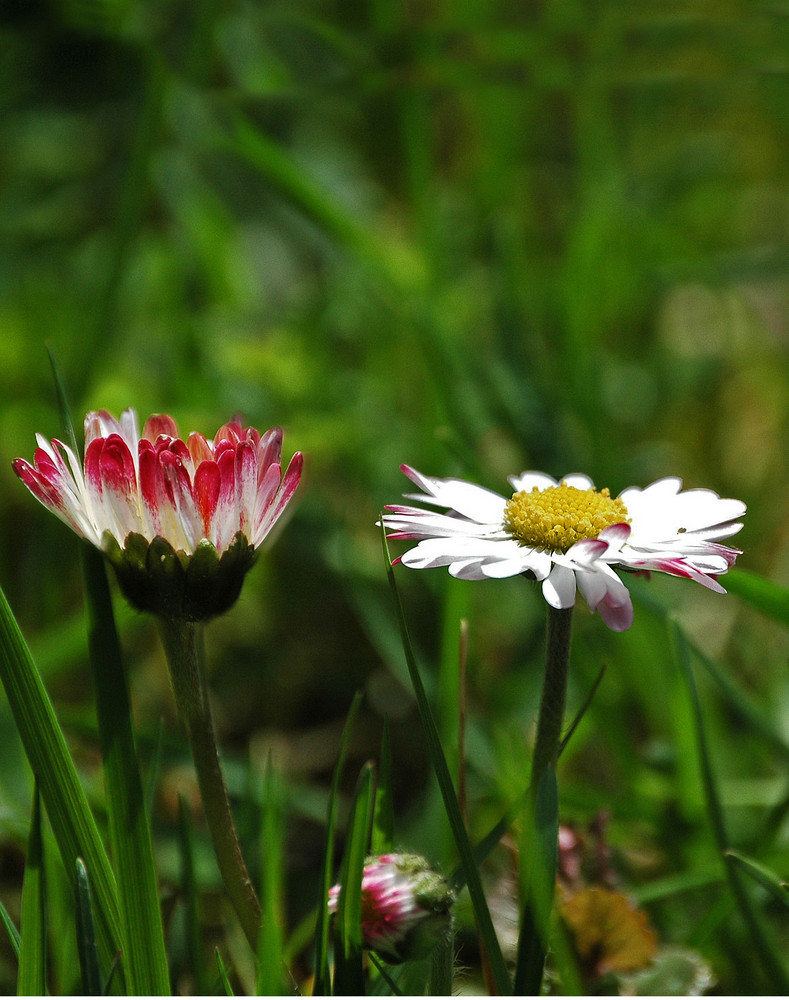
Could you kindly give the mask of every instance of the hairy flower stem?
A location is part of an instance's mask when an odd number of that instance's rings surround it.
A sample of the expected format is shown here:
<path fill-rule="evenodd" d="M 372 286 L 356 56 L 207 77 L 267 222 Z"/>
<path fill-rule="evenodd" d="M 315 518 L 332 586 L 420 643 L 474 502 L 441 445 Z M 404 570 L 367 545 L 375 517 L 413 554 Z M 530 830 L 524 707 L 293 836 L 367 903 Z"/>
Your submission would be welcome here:
<path fill-rule="evenodd" d="M 543 976 L 558 862 L 558 800 L 555 771 L 560 749 L 567 687 L 572 619 L 572 609 L 548 608 L 546 667 L 532 764 L 530 792 L 524 819 L 523 837 L 521 847 L 521 878 L 523 906 L 515 980 L 515 995 L 539 995 Z"/>
<path fill-rule="evenodd" d="M 555 768 L 558 760 L 565 706 L 568 676 L 573 608 L 559 609 L 548 607 L 546 666 L 531 773 L 531 784 L 533 795 L 537 795 L 541 778 L 546 768 Z"/>
<path fill-rule="evenodd" d="M 220 764 L 203 663 L 202 633 L 199 625 L 188 621 L 159 618 L 160 631 L 170 671 L 172 685 L 178 712 L 187 730 L 206 820 L 210 833 L 217 861 L 228 895 L 251 946 L 256 950 L 261 916 L 260 906 L 242 855 L 232 816 L 228 794 Z"/>

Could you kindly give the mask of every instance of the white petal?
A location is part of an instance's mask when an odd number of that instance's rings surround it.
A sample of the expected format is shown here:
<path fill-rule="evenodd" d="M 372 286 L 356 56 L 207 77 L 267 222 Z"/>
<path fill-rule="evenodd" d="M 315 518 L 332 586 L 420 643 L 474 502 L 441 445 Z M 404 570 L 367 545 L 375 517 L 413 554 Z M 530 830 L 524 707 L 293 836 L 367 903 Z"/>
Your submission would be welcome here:
<path fill-rule="evenodd" d="M 544 473 L 535 471 L 525 471 L 519 475 L 509 477 L 509 481 L 513 488 L 517 492 L 522 491 L 531 492 L 535 486 L 541 491 L 551 487 L 557 486 L 558 482 L 548 475 Z"/>
<path fill-rule="evenodd" d="M 455 536 L 460 535 L 485 538 L 498 537 L 504 540 L 510 538 L 500 524 L 482 524 L 464 518 L 416 508 L 400 507 L 392 513 L 384 514 L 382 521 L 389 532 L 402 533 L 402 537 L 414 537 Z"/>
<path fill-rule="evenodd" d="M 439 479 L 426 476 L 407 466 L 402 466 L 403 470 L 410 479 L 425 490 L 426 495 L 407 495 L 409 499 L 414 499 L 451 509 L 479 523 L 501 523 L 507 501 L 497 493 L 467 481 L 456 479 Z"/>
<path fill-rule="evenodd" d="M 562 477 L 562 484 L 582 490 L 589 490 L 594 489 L 594 483 L 588 476 L 578 473 L 573 473 Z"/>
<path fill-rule="evenodd" d="M 555 565 L 550 574 L 542 584 L 543 594 L 547 602 L 554 608 L 561 609 L 572 607 L 575 602 L 575 593 L 576 587 L 575 572 L 563 566 Z"/>

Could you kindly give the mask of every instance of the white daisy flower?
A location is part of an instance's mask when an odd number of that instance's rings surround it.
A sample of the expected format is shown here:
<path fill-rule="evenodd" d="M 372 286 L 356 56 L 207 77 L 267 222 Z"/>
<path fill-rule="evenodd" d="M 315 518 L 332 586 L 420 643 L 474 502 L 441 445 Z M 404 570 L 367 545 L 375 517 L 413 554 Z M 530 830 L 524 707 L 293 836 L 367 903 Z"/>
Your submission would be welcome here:
<path fill-rule="evenodd" d="M 528 471 L 508 479 L 515 492 L 509 499 L 464 480 L 430 478 L 405 465 L 400 468 L 424 493 L 406 495 L 410 499 L 448 510 L 448 514 L 404 505 L 390 505 L 382 519 L 391 539 L 418 540 L 418 544 L 395 561 L 416 570 L 446 565 L 451 575 L 468 580 L 503 578 L 525 573 L 541 581 L 545 600 L 557 610 L 574 606 L 577 588 L 592 612 L 597 611 L 612 630 L 624 631 L 632 624 L 633 612 L 629 591 L 613 568 L 636 572 L 653 571 L 689 578 L 718 593 L 726 593 L 716 578 L 726 572 L 741 552 L 718 543 L 739 531 L 746 504 L 705 489 L 682 490 L 682 480 L 672 477 L 661 479 L 642 489 L 631 486 L 614 499 L 606 488 L 598 491 L 584 474 L 570 474 L 558 482 L 544 473 Z"/>

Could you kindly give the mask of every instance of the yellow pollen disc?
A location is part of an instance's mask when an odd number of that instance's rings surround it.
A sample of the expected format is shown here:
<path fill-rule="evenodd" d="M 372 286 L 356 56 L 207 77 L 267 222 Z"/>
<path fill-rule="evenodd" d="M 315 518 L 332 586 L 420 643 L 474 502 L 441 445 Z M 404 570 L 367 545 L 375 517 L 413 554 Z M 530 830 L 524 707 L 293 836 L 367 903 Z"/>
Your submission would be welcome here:
<path fill-rule="evenodd" d="M 580 489 L 562 484 L 542 490 L 522 491 L 515 493 L 506 505 L 503 524 L 505 529 L 522 545 L 553 552 L 566 552 L 579 540 L 596 538 L 605 527 L 629 521 L 626 507 L 621 499 L 612 499 L 607 487 L 599 491 Z"/>

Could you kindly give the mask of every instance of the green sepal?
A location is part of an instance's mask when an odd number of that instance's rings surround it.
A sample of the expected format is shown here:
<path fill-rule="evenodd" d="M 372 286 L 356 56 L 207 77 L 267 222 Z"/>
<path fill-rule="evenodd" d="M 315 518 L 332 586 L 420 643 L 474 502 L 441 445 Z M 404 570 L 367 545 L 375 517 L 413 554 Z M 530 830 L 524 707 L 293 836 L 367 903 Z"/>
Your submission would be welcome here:
<path fill-rule="evenodd" d="M 108 531 L 102 538 L 103 552 L 115 569 L 121 589 L 131 604 L 140 610 L 151 612 L 171 620 L 202 621 L 227 611 L 236 601 L 240 593 L 244 577 L 255 561 L 257 553 L 242 532 L 237 533 L 232 543 L 220 557 L 214 545 L 206 539 L 201 540 L 192 554 L 176 549 L 163 536 L 157 536 L 150 542 L 140 533 L 131 533 L 126 537 L 123 548 Z"/>

